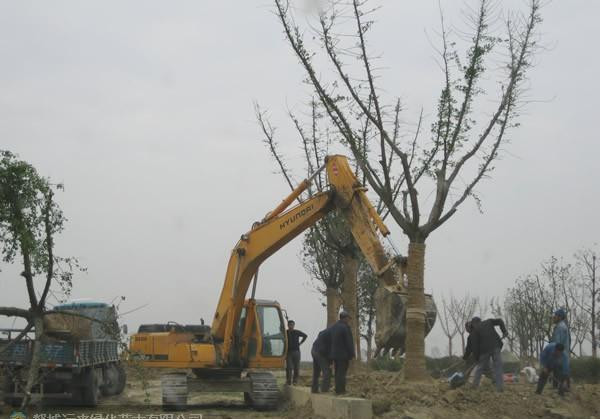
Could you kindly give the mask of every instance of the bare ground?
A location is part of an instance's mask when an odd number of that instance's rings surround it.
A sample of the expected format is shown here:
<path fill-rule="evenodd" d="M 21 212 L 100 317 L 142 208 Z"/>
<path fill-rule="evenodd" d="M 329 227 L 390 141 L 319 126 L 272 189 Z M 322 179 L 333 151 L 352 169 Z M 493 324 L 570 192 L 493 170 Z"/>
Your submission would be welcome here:
<path fill-rule="evenodd" d="M 573 383 L 571 392 L 561 399 L 549 385 L 542 396 L 534 395 L 534 385 L 524 383 L 506 384 L 504 393 L 497 393 L 489 381 L 484 381 L 480 389 L 474 390 L 467 386 L 451 390 L 445 381 L 435 380 L 414 386 L 403 383 L 398 373 L 362 370 L 348 377 L 348 395 L 373 399 L 375 413 L 382 418 L 425 419 L 439 419 L 520 418 L 575 418 L 600 419 L 600 385 L 594 385 Z M 127 419 L 121 415 L 129 414 L 128 419 L 137 419 L 138 414 L 147 419 L 159 419 L 163 413 L 160 403 L 160 379 L 155 373 L 143 380 L 132 374 L 123 395 L 104 399 L 96 409 L 44 406 L 33 406 L 29 413 L 57 414 L 91 414 L 113 415 L 117 419 Z M 206 393 L 191 396 L 185 417 L 199 419 L 200 415 L 205 418 L 316 418 L 309 406 L 295 407 L 283 403 L 278 411 L 272 412 L 255 411 L 245 406 L 242 395 L 233 393 Z M 302 370 L 301 385 L 309 385 L 311 371 Z M 10 412 L 10 408 L 0 405 L 1 417 Z M 282 373 L 278 372 L 279 382 L 283 383 Z M 147 383 L 147 388 L 143 389 L 143 383 Z M 176 413 L 172 419 L 179 418 Z M 103 415 L 103 419 L 112 418 Z"/>
<path fill-rule="evenodd" d="M 438 419 L 522 418 L 573 418 L 600 419 L 600 385 L 581 384 L 573 383 L 571 391 L 562 399 L 549 384 L 542 395 L 534 394 L 535 385 L 526 383 L 506 383 L 504 392 L 497 393 L 491 382 L 485 379 L 479 389 L 471 389 L 469 384 L 457 389 L 451 389 L 445 380 L 434 380 L 421 384 L 405 384 L 398 373 L 378 371 L 360 371 L 349 377 L 347 388 L 349 395 L 373 400 L 375 413 L 382 417 L 413 419 Z M 302 377 L 302 384 L 309 385 L 309 377 Z"/>

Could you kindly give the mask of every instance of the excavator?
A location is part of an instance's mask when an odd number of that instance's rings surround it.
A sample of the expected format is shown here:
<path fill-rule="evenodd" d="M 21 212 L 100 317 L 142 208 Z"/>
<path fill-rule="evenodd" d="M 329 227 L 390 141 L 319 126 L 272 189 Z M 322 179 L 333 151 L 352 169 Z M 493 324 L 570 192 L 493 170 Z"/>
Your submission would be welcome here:
<path fill-rule="evenodd" d="M 339 210 L 346 219 L 356 242 L 379 279 L 381 293 L 391 294 L 391 298 L 380 298 L 380 302 L 396 302 L 405 292 L 403 280 L 403 265 L 398 258 L 389 258 L 379 239 L 377 231 L 383 236 L 389 235 L 389 231 L 366 195 L 366 189 L 357 179 L 345 156 L 331 155 L 326 158 L 323 166 L 302 182 L 274 209 L 240 238 L 231 253 L 221 293 L 211 325 L 181 325 L 174 323 L 163 325 L 144 325 L 130 338 L 130 353 L 135 355 L 145 367 L 168 368 L 171 372 L 161 377 L 163 407 L 176 410 L 185 408 L 188 396 L 196 391 L 224 392 L 229 391 L 243 392 L 246 404 L 259 409 L 273 409 L 278 405 L 279 391 L 275 376 L 266 370 L 280 369 L 284 366 L 287 342 L 282 309 L 277 302 L 255 298 L 259 265 L 290 241 L 332 211 Z M 326 170 L 329 187 L 290 208 L 291 204 L 306 190 L 321 170 Z M 388 341 L 395 349 L 404 342 L 403 336 L 387 336 L 383 341 Z M 400 314 L 396 307 L 376 307 L 378 311 Z M 391 327 L 388 334 L 405 334 L 404 328 Z M 427 317 L 435 319 L 435 307 L 427 309 Z M 403 318 L 389 320 L 401 323 Z M 250 298 L 245 298 L 251 285 Z M 195 376 L 188 375 L 190 368 Z M 433 324 L 428 322 L 428 330 Z"/>

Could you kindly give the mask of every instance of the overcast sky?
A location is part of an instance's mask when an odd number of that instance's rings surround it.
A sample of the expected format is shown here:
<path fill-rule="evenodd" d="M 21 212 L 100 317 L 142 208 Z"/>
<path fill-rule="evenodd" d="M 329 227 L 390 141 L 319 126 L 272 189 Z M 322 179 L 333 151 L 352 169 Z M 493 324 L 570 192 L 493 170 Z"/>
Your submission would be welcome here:
<path fill-rule="evenodd" d="M 299 175 L 303 154 L 285 116 L 288 108 L 301 111 L 309 90 L 301 82 L 304 77 L 268 1 L 138 1 L 105 1 L 0 2 L 0 149 L 8 149 L 34 165 L 40 173 L 66 185 L 57 198 L 69 220 L 63 235 L 56 240 L 60 254 L 78 256 L 89 272 L 76 277 L 72 297 L 109 301 L 124 294 L 123 311 L 146 305 L 123 319 L 133 331 L 141 323 L 174 321 L 189 323 L 212 319 L 231 249 L 241 235 L 289 192 L 262 143 L 253 112 L 253 100 L 269 110 L 273 123 L 279 126 L 278 140 Z M 600 148 L 597 131 L 600 63 L 597 54 L 599 2 L 553 1 L 544 8 L 542 30 L 545 46 L 530 74 L 529 102 L 493 176 L 478 187 L 485 214 L 480 214 L 472 201 L 467 201 L 457 214 L 427 241 L 426 288 L 437 296 L 468 292 L 485 297 L 502 295 L 518 276 L 537 270 L 541 261 L 553 255 L 569 258 L 575 251 L 600 239 L 600 202 L 597 177 Z M 405 105 L 404 121 L 414 122 L 422 106 L 427 117 L 433 115 L 442 80 L 431 41 L 439 25 L 438 0 L 384 2 L 370 43 L 383 55 L 382 83 L 388 95 L 401 97 Z M 325 324 L 325 311 L 298 259 L 299 238 L 266 261 L 261 270 L 257 296 L 277 300 L 312 338 Z M 0 305 L 26 305 L 26 294 L 17 268 L 0 267 Z M 442 0 L 446 20 L 461 28 L 460 1 Z M 407 241 L 389 219 L 395 245 L 405 253 Z M 438 329 L 428 340 L 427 351 L 446 345 Z M 513 0 L 500 3 L 522 9 L 526 2 Z M 309 11 L 317 2 L 307 0 L 302 6 Z"/>

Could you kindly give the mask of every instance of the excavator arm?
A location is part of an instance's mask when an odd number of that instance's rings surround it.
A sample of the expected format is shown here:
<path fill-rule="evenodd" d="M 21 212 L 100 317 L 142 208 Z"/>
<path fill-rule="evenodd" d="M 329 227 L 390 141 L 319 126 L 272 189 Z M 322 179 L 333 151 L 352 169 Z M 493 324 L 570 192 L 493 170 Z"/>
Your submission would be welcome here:
<path fill-rule="evenodd" d="M 332 211 L 337 209 L 346 217 L 354 237 L 363 254 L 386 288 L 390 291 L 398 293 L 403 291 L 402 284 L 397 282 L 391 269 L 395 262 L 387 257 L 376 230 L 384 235 L 390 234 L 365 194 L 365 190 L 356 177 L 344 156 L 335 155 L 326 157 L 324 168 L 329 181 L 329 190 L 319 193 L 289 209 L 289 205 L 310 185 L 310 179 L 303 181 L 279 206 L 269 213 L 248 232 L 243 234 L 233 250 L 229 261 L 223 286 L 211 328 L 212 337 L 217 346 L 217 359 L 221 360 L 222 365 L 227 365 L 233 357 L 233 348 L 235 331 L 249 287 L 261 263 L 283 246 Z"/>

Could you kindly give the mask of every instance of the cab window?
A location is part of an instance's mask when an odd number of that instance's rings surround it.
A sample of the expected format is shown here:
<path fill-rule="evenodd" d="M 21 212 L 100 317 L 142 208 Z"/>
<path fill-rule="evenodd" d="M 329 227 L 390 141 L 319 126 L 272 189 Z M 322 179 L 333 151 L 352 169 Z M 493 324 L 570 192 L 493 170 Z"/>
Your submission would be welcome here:
<path fill-rule="evenodd" d="M 285 331 L 280 312 L 277 307 L 271 306 L 257 306 L 257 311 L 262 339 L 262 356 L 283 356 L 285 349 Z"/>

